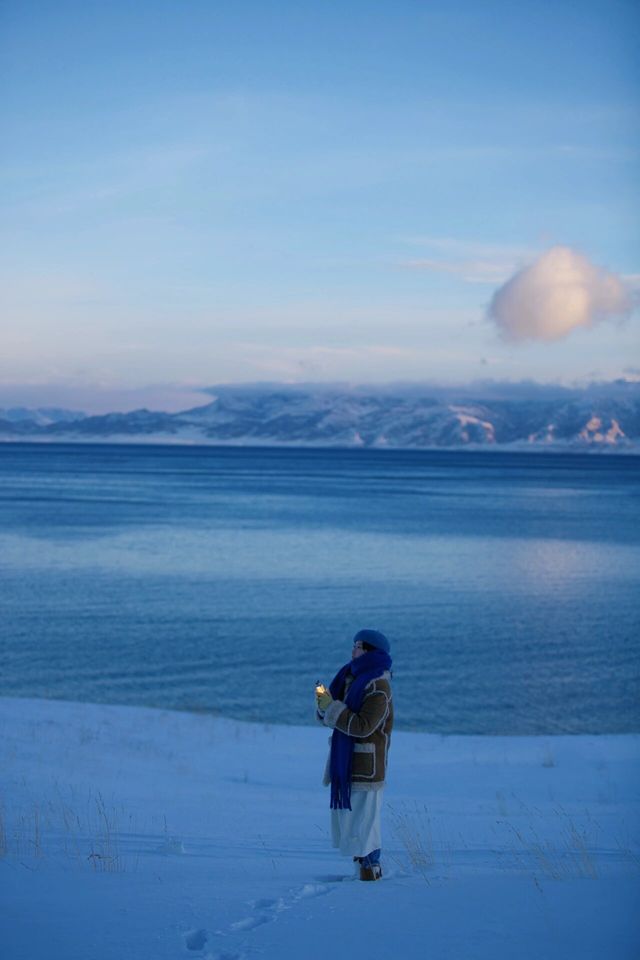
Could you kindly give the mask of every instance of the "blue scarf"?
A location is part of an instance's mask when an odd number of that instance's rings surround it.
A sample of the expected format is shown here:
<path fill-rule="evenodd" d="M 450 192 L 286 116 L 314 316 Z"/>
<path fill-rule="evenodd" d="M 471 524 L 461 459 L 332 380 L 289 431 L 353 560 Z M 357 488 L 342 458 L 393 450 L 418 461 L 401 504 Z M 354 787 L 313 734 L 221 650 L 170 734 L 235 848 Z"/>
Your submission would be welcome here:
<path fill-rule="evenodd" d="M 354 676 L 344 701 L 347 707 L 355 713 L 359 712 L 363 702 L 366 687 L 371 681 L 379 678 L 385 670 L 390 670 L 392 661 L 389 654 L 381 650 L 374 649 L 351 661 L 339 670 L 330 685 L 329 689 L 333 700 L 343 700 L 346 679 L 349 674 Z M 335 809 L 351 809 L 350 803 L 353 747 L 355 739 L 334 728 L 331 743 L 330 763 L 331 785 L 331 797 L 330 808 Z"/>

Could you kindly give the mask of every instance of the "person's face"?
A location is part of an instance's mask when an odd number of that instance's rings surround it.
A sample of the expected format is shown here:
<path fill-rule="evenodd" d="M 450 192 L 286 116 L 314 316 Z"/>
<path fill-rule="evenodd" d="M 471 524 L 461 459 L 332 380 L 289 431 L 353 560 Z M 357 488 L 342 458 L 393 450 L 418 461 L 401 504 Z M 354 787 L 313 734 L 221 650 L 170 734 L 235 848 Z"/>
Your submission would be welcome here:
<path fill-rule="evenodd" d="M 364 654 L 365 652 L 361 641 L 357 641 L 353 646 L 351 655 L 352 659 L 356 659 Z"/>

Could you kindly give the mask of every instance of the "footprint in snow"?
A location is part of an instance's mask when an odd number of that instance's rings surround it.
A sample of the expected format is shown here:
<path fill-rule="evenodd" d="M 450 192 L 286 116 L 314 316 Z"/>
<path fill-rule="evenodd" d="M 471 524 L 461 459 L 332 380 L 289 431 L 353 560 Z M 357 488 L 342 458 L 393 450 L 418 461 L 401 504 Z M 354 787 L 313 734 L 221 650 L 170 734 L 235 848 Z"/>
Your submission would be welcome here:
<path fill-rule="evenodd" d="M 191 951 L 199 951 L 203 950 L 209 938 L 206 929 L 194 929 L 184 934 L 184 939 L 186 948 Z"/>
<path fill-rule="evenodd" d="M 227 952 L 215 953 L 214 954 L 208 953 L 204 956 L 203 960 L 245 960 L 245 953 Z"/>
<path fill-rule="evenodd" d="M 333 875 L 325 875 L 316 877 L 315 880 L 323 884 L 329 883 L 331 884 L 355 880 L 355 874 L 341 874 L 339 875 L 335 874 Z"/>
<path fill-rule="evenodd" d="M 269 922 L 270 917 L 261 915 L 245 918 L 232 924 L 230 928 L 233 932 L 250 930 Z"/>
<path fill-rule="evenodd" d="M 306 883 L 301 889 L 293 898 L 295 900 L 305 899 L 324 895 L 329 893 L 331 888 L 324 883 Z"/>
<path fill-rule="evenodd" d="M 264 898 L 256 900 L 250 902 L 250 906 L 255 910 L 266 910 L 275 914 L 287 909 L 287 904 L 283 898 L 274 899 Z"/>
<path fill-rule="evenodd" d="M 300 901 L 328 894 L 332 888 L 324 882 L 315 882 L 306 884 L 286 898 L 271 899 L 265 898 L 250 901 L 250 906 L 257 912 L 231 924 L 227 931 L 234 933 L 247 932 L 277 919 L 277 915 L 291 908 Z M 240 955 L 228 954 L 228 960 L 241 960 Z M 226 955 L 221 954 L 211 958 L 211 960 L 226 960 Z M 224 936 L 225 932 L 221 930 L 219 934 Z M 343 880 L 341 876 L 335 880 Z M 209 955 L 203 959 L 209 960 Z"/>

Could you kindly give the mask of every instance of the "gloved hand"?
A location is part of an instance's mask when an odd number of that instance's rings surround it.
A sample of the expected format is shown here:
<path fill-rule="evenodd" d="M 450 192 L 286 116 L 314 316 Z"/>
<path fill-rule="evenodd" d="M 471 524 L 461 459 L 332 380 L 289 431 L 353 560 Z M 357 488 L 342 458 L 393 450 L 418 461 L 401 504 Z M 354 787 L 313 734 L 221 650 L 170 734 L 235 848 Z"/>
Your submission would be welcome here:
<path fill-rule="evenodd" d="M 331 695 L 328 691 L 316 695 L 316 699 L 318 710 L 324 713 L 328 708 L 333 701 Z"/>

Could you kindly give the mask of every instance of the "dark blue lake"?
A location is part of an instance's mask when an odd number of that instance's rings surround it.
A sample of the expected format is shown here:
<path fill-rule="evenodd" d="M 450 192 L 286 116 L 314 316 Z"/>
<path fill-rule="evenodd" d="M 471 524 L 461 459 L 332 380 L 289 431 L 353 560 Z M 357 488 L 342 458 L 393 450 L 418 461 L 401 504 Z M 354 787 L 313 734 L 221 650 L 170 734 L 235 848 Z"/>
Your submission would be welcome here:
<path fill-rule="evenodd" d="M 0 695 L 49 697 L 213 711 L 253 721 L 311 723 L 314 681 L 327 680 L 349 658 L 352 634 L 363 625 L 382 629 L 392 641 L 397 726 L 438 732 L 495 733 L 623 732 L 640 730 L 640 457 L 613 456 L 251 448 L 1 444 L 0 449 Z"/>

